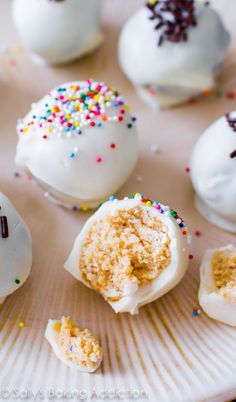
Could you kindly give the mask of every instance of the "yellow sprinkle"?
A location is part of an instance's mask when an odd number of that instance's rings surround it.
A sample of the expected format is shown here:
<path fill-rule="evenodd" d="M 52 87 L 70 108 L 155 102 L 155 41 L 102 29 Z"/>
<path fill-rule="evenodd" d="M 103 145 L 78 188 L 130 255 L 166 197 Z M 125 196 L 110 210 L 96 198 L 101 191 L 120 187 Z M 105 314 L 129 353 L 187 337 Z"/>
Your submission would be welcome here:
<path fill-rule="evenodd" d="M 66 119 L 69 120 L 71 119 L 71 115 L 70 114 L 66 114 Z"/>
<path fill-rule="evenodd" d="M 80 123 L 79 122 L 75 122 L 74 125 L 76 127 L 80 127 Z"/>
<path fill-rule="evenodd" d="M 89 209 L 90 208 L 86 205 L 85 205 L 81 207 L 81 210 L 85 212 L 87 212 Z"/>
<path fill-rule="evenodd" d="M 94 100 L 97 101 L 99 100 L 100 96 L 98 94 L 94 96 Z"/>
<path fill-rule="evenodd" d="M 20 327 L 18 328 L 24 328 L 25 324 L 24 322 L 19 322 L 18 326 Z"/>
<path fill-rule="evenodd" d="M 146 206 L 151 206 L 152 205 L 151 201 L 148 200 L 146 203 Z"/>
<path fill-rule="evenodd" d="M 22 52 L 22 48 L 20 44 L 15 44 L 12 48 L 12 50 L 16 53 L 21 53 Z"/>
<path fill-rule="evenodd" d="M 130 110 L 130 105 L 125 105 L 124 108 L 127 112 L 128 111 Z"/>
<path fill-rule="evenodd" d="M 26 128 L 23 128 L 24 133 L 25 132 L 29 131 L 28 130 L 27 126 Z"/>
<path fill-rule="evenodd" d="M 158 2 L 158 0 L 150 0 L 149 2 L 150 4 L 154 4 Z"/>
<path fill-rule="evenodd" d="M 50 126 L 48 129 L 48 132 L 52 132 L 52 128 Z"/>
<path fill-rule="evenodd" d="M 57 322 L 55 324 L 54 322 L 53 329 L 56 331 L 60 331 L 61 327 L 61 323 Z"/>

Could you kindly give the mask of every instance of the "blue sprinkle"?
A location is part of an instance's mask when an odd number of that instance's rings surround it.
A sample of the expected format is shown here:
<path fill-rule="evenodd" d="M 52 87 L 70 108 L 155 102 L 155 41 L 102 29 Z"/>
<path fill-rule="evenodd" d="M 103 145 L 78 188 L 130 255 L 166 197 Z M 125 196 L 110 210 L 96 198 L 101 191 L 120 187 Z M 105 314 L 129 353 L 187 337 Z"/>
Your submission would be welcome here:
<path fill-rule="evenodd" d="M 99 121 L 97 124 L 97 127 L 101 127 L 102 125 L 101 121 L 100 123 Z"/>
<path fill-rule="evenodd" d="M 112 195 L 109 197 L 109 201 L 113 201 L 116 200 L 116 196 Z"/>
<path fill-rule="evenodd" d="M 75 153 L 73 152 L 71 153 L 70 154 L 70 158 L 74 158 L 75 157 Z"/>
<path fill-rule="evenodd" d="M 78 135 L 82 134 L 82 132 L 80 128 L 78 131 Z"/>
<path fill-rule="evenodd" d="M 72 351 L 73 350 L 73 346 L 70 346 L 69 350 Z"/>

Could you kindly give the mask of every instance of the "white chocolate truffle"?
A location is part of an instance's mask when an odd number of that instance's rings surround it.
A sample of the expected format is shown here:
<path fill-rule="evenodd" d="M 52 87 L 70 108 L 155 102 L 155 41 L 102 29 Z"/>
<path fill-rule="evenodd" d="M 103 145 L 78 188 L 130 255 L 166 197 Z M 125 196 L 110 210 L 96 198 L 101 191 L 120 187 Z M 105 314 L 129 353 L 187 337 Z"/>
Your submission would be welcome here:
<path fill-rule="evenodd" d="M 121 312 L 138 313 L 140 307 L 159 298 L 179 283 L 186 271 L 188 263 L 187 242 L 190 238 L 189 232 L 181 218 L 172 209 L 157 202 L 153 202 L 138 193 L 130 199 L 117 200 L 113 197 L 102 205 L 98 211 L 88 220 L 76 240 L 69 258 L 65 264 L 65 268 L 77 279 L 90 288 L 100 293 L 103 297 L 112 307 L 116 313 Z"/>
<path fill-rule="evenodd" d="M 22 286 L 28 277 L 29 276 L 32 264 L 32 250 L 31 237 L 28 228 L 8 199 L 0 192 L 0 304 L 4 301 L 6 297 Z"/>
<path fill-rule="evenodd" d="M 34 106 L 24 119 L 18 122 L 17 130 L 19 138 L 16 157 L 16 164 L 35 178 L 39 185 L 43 187 L 49 196 L 66 207 L 82 209 L 95 208 L 111 194 L 115 193 L 126 181 L 134 169 L 138 156 L 138 138 L 135 123 L 136 118 L 131 116 L 120 94 L 114 88 L 106 86 L 103 82 L 90 81 L 67 83 L 53 90 Z"/>
<path fill-rule="evenodd" d="M 193 97 L 209 92 L 215 85 L 215 77 L 220 68 L 229 44 L 229 35 L 216 11 L 207 6 L 194 1 L 159 0 L 158 2 L 150 1 L 147 6 L 141 8 L 128 20 L 122 31 L 119 42 L 119 59 L 121 67 L 126 75 L 136 88 L 141 98 L 153 108 L 162 108 L 171 107 L 188 101 Z M 178 23 L 175 19 L 178 14 Z"/>
<path fill-rule="evenodd" d="M 79 325 L 73 323 L 69 317 L 62 317 L 61 321 L 55 320 L 49 320 L 46 330 L 45 336 L 57 357 L 65 364 L 69 367 L 75 368 L 80 371 L 92 373 L 100 366 L 103 358 L 103 351 L 97 339 L 90 330 L 81 328 Z"/>
<path fill-rule="evenodd" d="M 199 303 L 207 315 L 216 320 L 232 326 L 236 326 L 236 247 L 231 245 L 216 249 L 207 250 L 203 257 L 200 269 L 200 274 Z"/>
<path fill-rule="evenodd" d="M 100 18 L 101 0 L 34 0 L 14 0 L 13 5 L 13 19 L 24 47 L 34 55 L 36 60 L 46 63 L 55 64 L 66 62 L 82 56 L 92 51 L 101 44 L 103 37 L 100 28 Z"/>
<path fill-rule="evenodd" d="M 226 230 L 236 233 L 236 112 L 231 113 L 222 117 L 211 125 L 198 140 L 193 150 L 190 161 L 190 173 L 193 185 L 196 192 L 195 204 L 199 212 L 208 220 L 214 224 Z"/>

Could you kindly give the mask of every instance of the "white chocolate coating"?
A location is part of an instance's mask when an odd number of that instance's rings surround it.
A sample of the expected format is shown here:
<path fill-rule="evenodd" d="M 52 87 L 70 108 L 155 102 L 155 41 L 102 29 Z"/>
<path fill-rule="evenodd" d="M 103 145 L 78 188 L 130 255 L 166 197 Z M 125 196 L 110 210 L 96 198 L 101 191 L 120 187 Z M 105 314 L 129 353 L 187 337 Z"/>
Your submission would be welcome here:
<path fill-rule="evenodd" d="M 143 208 L 150 208 L 153 214 L 158 214 L 158 219 L 166 225 L 168 229 L 171 242 L 170 246 L 171 260 L 170 264 L 162 271 L 158 277 L 148 284 L 139 288 L 129 285 L 120 300 L 114 301 L 107 300 L 116 313 L 124 312 L 128 312 L 132 314 L 138 314 L 139 308 L 159 298 L 178 284 L 183 277 L 186 271 L 188 263 L 188 249 L 186 240 L 174 218 L 170 217 L 168 207 L 165 207 L 167 211 L 163 213 L 158 212 L 156 208 L 152 206 L 145 206 L 138 195 L 133 199 L 128 199 L 108 201 L 102 205 L 86 223 L 75 241 L 71 254 L 65 264 L 65 269 L 69 271 L 74 277 L 90 288 L 90 285 L 81 274 L 80 269 L 80 256 L 83 245 L 91 226 L 103 216 L 115 214 L 120 209 L 130 209 L 140 205 Z"/>
<path fill-rule="evenodd" d="M 22 286 L 28 277 L 29 276 L 32 264 L 32 250 L 31 237 L 28 228 L 8 199 L 0 192 L 0 216 L 6 216 L 7 218 L 9 235 L 7 238 L 3 238 L 0 233 L 0 303 L 2 303 L 6 297 Z M 17 278 L 20 282 L 19 284 L 15 283 Z"/>
<path fill-rule="evenodd" d="M 226 297 L 221 294 L 217 289 L 215 282 L 211 263 L 213 254 L 217 251 L 223 250 L 230 250 L 236 248 L 231 245 L 229 245 L 224 247 L 216 249 L 207 250 L 204 255 L 202 261 L 200 269 L 200 286 L 198 296 L 200 305 L 207 315 L 214 319 L 224 323 L 232 326 L 236 326 L 236 290 L 234 290 L 234 295 Z"/>
<path fill-rule="evenodd" d="M 196 192 L 196 206 L 199 212 L 207 219 L 214 224 L 226 230 L 236 233 L 236 157 L 231 159 L 230 155 L 236 148 L 236 133 L 229 125 L 224 115 L 211 125 L 202 135 L 197 142 L 193 150 L 190 161 L 190 173 L 193 185 Z"/>
<path fill-rule="evenodd" d="M 100 16 L 101 0 L 64 0 L 60 1 L 46 0 L 14 0 L 12 12 L 14 21 L 22 42 L 26 49 L 36 56 L 38 60 L 41 60 L 47 63 L 54 64 L 66 62 L 82 56 L 92 51 L 101 44 L 103 37 L 100 27 Z"/>
<path fill-rule="evenodd" d="M 158 47 L 158 43 L 162 30 L 155 30 L 155 25 L 157 25 L 157 20 L 152 21 L 149 19 L 151 12 L 144 6 L 134 14 L 126 23 L 121 33 L 119 43 L 119 62 L 125 74 L 135 86 L 139 94 L 143 99 L 147 103 L 154 108 L 158 107 L 162 108 L 169 107 L 185 102 L 194 96 L 200 95 L 204 90 L 213 88 L 215 84 L 215 76 L 219 69 L 229 45 L 229 35 L 223 25 L 219 15 L 212 9 L 197 3 L 195 4 L 196 10 L 197 26 L 188 28 L 188 40 L 184 42 L 173 43 L 166 40 Z M 147 89 L 147 85 L 155 88 L 153 94 Z"/>
<path fill-rule="evenodd" d="M 65 206 L 74 206 L 79 208 L 96 207 L 110 195 L 116 192 L 125 182 L 133 171 L 138 155 L 138 138 L 136 129 L 129 112 L 125 110 L 125 106 L 120 95 L 114 96 L 105 84 L 99 84 L 105 94 L 101 96 L 99 106 L 94 106 L 95 112 L 101 115 L 94 114 L 91 119 L 86 120 L 87 111 L 81 110 L 73 112 L 75 106 L 82 108 L 83 104 L 70 101 L 64 106 L 63 101 L 71 96 L 79 97 L 79 92 L 71 91 L 71 87 L 80 86 L 80 91 L 85 92 L 88 86 L 87 82 L 77 82 L 63 85 L 52 91 L 47 96 L 37 103 L 24 119 L 19 122 L 17 130 L 19 137 L 16 158 L 16 164 L 35 178 L 39 185 L 43 187 L 49 196 L 60 202 Z M 47 109 L 52 109 L 59 106 L 60 110 L 56 116 L 47 115 Z M 103 108 L 103 99 L 106 95 L 110 99 Z M 62 101 L 55 100 L 60 93 L 64 93 Z M 45 120 L 39 120 L 43 116 L 50 116 Z M 60 92 L 61 88 L 65 87 L 66 91 Z M 99 83 L 92 82 L 92 87 Z M 30 124 L 34 119 L 34 125 Z M 123 121 L 118 121 L 119 117 Z"/>

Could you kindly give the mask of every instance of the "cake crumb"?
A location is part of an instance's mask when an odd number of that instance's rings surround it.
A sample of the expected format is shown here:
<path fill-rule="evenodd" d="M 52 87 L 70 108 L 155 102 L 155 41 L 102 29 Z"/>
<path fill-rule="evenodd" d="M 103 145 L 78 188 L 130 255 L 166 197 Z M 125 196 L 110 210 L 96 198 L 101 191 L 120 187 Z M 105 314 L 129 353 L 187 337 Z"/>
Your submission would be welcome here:
<path fill-rule="evenodd" d="M 171 258 L 170 253 L 170 246 L 171 240 L 169 236 L 168 229 L 158 218 L 157 214 L 154 214 L 146 207 L 137 206 L 129 209 L 122 209 L 102 217 L 93 224 L 84 242 L 80 256 L 80 269 L 84 280 L 107 300 L 112 301 L 118 301 L 124 296 L 134 294 L 139 287 L 146 285 L 157 278 L 163 270 L 169 266 Z"/>

